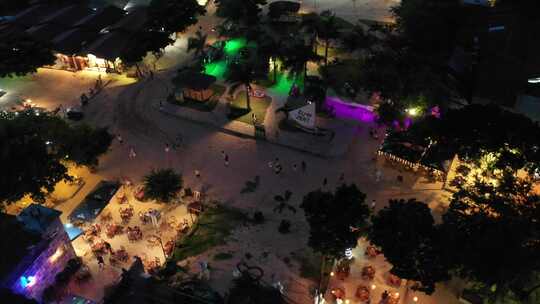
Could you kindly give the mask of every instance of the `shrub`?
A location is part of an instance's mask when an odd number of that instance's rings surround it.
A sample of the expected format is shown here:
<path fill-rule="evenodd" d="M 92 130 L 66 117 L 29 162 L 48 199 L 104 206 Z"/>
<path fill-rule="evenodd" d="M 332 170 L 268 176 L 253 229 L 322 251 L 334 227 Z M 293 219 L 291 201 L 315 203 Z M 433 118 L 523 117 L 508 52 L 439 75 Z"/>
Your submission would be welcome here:
<path fill-rule="evenodd" d="M 262 212 L 260 211 L 256 211 L 253 216 L 253 222 L 256 224 L 262 224 L 265 220 L 265 218 Z"/>
<path fill-rule="evenodd" d="M 291 224 L 290 221 L 286 220 L 282 220 L 279 225 L 278 230 L 280 233 L 285 234 L 290 232 L 290 228 Z"/>

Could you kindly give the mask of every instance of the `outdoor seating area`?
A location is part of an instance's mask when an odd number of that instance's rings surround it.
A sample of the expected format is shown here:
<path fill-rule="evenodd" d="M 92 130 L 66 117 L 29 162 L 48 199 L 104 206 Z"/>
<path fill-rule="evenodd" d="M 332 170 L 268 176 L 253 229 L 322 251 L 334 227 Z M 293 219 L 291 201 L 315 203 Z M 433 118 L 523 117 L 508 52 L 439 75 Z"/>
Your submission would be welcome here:
<path fill-rule="evenodd" d="M 407 288 L 402 283 L 402 279 L 390 273 L 391 266 L 385 259 L 381 252 L 374 246 L 368 243 L 364 238 L 359 241 L 358 247 L 352 250 L 352 258 L 340 260 L 335 266 L 334 270 L 331 274 L 328 287 L 330 295 L 339 303 L 355 303 L 368 304 L 366 303 L 389 304 L 395 304 L 400 303 L 401 294 L 404 293 L 403 288 Z"/>

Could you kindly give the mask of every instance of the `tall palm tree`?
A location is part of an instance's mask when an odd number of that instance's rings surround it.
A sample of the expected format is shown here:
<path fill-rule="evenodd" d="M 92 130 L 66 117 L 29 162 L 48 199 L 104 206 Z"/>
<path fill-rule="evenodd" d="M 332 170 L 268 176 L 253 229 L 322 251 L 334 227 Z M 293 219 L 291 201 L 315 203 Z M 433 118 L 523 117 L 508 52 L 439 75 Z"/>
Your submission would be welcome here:
<path fill-rule="evenodd" d="M 263 58 L 268 58 L 272 59 L 273 81 L 275 84 L 277 81 L 277 65 L 276 61 L 283 58 L 283 42 L 278 38 L 269 34 L 260 35 L 257 43 L 259 55 Z"/>
<path fill-rule="evenodd" d="M 226 75 L 226 81 L 232 85 L 231 90 L 238 85 L 244 85 L 246 93 L 246 105 L 248 110 L 251 110 L 250 98 L 251 84 L 254 81 L 256 68 L 254 63 L 250 61 L 243 61 L 230 64 L 229 69 Z"/>
<path fill-rule="evenodd" d="M 310 38 L 310 44 L 316 51 L 317 41 L 317 36 L 318 30 L 320 26 L 320 17 L 319 15 L 315 13 L 310 13 L 312 14 L 307 14 L 302 16 L 302 18 L 300 26 L 303 31 L 308 37 L 309 40 Z"/>
<path fill-rule="evenodd" d="M 300 75 L 307 76 L 307 63 L 311 61 L 312 62 L 317 62 L 321 60 L 321 56 L 320 56 L 315 53 L 310 45 L 306 45 L 303 40 L 295 40 L 292 44 L 285 48 L 285 51 L 283 57 L 284 65 L 291 73 L 295 75 L 295 79 Z"/>
<path fill-rule="evenodd" d="M 320 22 L 318 30 L 318 37 L 324 40 L 325 44 L 324 60 L 326 66 L 328 62 L 328 53 L 330 41 L 339 37 L 339 31 L 340 27 L 337 21 L 335 14 L 328 10 L 321 12 L 320 17 Z"/>
<path fill-rule="evenodd" d="M 195 36 L 188 39 L 188 43 L 187 48 L 188 52 L 193 51 L 195 56 L 198 58 L 205 57 L 206 55 L 206 50 L 205 50 L 207 42 L 207 35 L 202 33 L 199 29 L 195 34 Z"/>

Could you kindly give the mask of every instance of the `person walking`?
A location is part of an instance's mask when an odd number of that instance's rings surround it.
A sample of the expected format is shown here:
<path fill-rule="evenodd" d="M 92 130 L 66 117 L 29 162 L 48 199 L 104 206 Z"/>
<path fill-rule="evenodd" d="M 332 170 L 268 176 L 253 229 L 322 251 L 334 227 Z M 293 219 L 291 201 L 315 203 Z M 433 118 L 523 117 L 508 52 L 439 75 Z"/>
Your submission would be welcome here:
<path fill-rule="evenodd" d="M 223 158 L 224 160 L 226 155 L 224 150 L 222 150 L 221 153 L 222 158 Z"/>
<path fill-rule="evenodd" d="M 198 170 L 196 170 L 194 171 L 196 178 L 200 178 L 200 171 Z"/>
<path fill-rule="evenodd" d="M 124 144 L 123 143 L 123 139 L 121 135 L 117 135 L 117 139 L 120 145 Z"/>
<path fill-rule="evenodd" d="M 323 186 L 326 186 L 328 182 L 327 178 L 325 177 L 323 181 Z"/>
<path fill-rule="evenodd" d="M 344 173 L 341 173 L 340 178 L 339 176 L 339 180 L 342 184 L 344 181 L 345 177 Z"/>
<path fill-rule="evenodd" d="M 297 170 L 297 164 L 293 164 L 292 168 L 295 173 Z"/>
<path fill-rule="evenodd" d="M 103 269 L 105 265 L 105 263 L 103 257 L 101 255 L 97 255 L 96 257 L 98 264 L 99 269 Z"/>
<path fill-rule="evenodd" d="M 371 203 L 371 209 L 374 210 L 376 205 L 376 201 L 374 198 Z"/>
<path fill-rule="evenodd" d="M 307 168 L 307 166 L 304 160 L 303 162 L 302 160 L 301 164 L 301 168 L 303 173 L 305 173 Z"/>
<path fill-rule="evenodd" d="M 229 165 L 229 158 L 228 154 L 225 154 L 224 159 L 225 167 L 228 167 Z"/>

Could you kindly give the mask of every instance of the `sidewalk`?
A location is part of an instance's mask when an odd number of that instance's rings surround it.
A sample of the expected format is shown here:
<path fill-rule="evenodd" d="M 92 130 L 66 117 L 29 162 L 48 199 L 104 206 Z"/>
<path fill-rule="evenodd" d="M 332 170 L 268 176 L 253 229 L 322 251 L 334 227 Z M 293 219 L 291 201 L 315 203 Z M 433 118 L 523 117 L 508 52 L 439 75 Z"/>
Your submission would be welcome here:
<path fill-rule="evenodd" d="M 272 103 L 268 109 L 264 125 L 267 141 L 274 144 L 322 157 L 337 157 L 345 154 L 353 138 L 358 126 L 356 122 L 331 119 L 316 118 L 318 127 L 329 130 L 334 132 L 335 136 L 331 137 L 327 136 L 318 136 L 302 132 L 290 132 L 278 128 L 278 124 L 281 117 L 277 117 L 275 110 L 281 106 L 276 102 L 276 98 L 272 98 Z M 255 129 L 252 125 L 237 121 L 228 119 L 226 101 L 221 97 L 215 109 L 211 112 L 203 112 L 186 107 L 178 106 L 167 103 L 162 104 L 161 109 L 158 104 L 153 105 L 163 113 L 204 125 L 214 127 L 222 132 L 232 134 L 238 136 L 259 139 L 255 134 Z"/>

